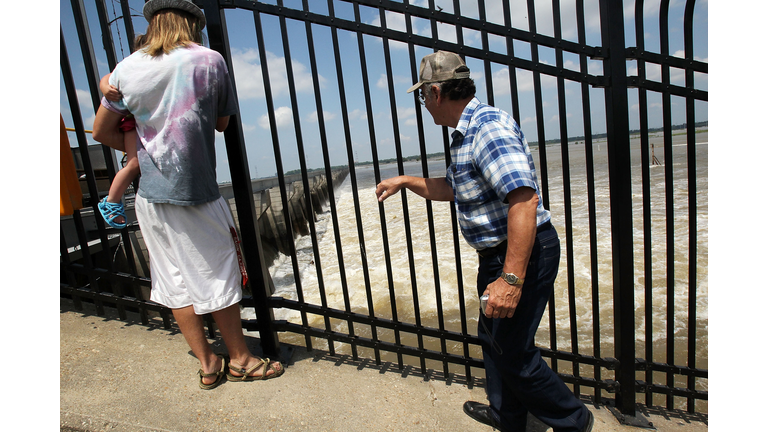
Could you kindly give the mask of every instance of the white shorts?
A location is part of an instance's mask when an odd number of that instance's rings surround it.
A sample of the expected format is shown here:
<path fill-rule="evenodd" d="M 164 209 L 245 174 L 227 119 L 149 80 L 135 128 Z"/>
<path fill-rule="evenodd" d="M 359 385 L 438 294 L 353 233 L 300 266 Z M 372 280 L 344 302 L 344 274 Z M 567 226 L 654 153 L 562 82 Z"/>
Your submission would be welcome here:
<path fill-rule="evenodd" d="M 183 308 L 192 305 L 196 314 L 200 315 L 217 311 L 238 303 L 242 297 L 242 280 L 236 248 L 230 229 L 234 224 L 230 208 L 223 198 L 196 206 L 182 206 L 170 204 L 152 204 L 137 194 L 135 200 L 135 211 L 150 258 L 151 286 L 151 300 L 173 309 Z"/>

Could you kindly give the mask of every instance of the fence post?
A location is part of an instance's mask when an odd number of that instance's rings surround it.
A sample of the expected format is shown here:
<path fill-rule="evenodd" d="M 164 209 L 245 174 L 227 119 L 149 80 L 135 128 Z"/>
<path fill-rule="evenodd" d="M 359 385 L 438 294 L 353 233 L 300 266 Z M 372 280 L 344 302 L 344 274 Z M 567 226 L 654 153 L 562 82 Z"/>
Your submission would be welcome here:
<path fill-rule="evenodd" d="M 609 172 L 612 245 L 612 256 L 615 334 L 615 354 L 620 363 L 616 373 L 619 389 L 616 399 L 616 408 L 624 415 L 634 416 L 636 403 L 635 368 L 634 268 L 632 218 L 631 169 L 629 131 L 628 82 L 626 75 L 626 56 L 623 8 L 622 3 L 611 0 L 600 0 L 602 43 L 607 53 L 603 65 L 606 80 L 605 99 Z"/>
<path fill-rule="evenodd" d="M 274 323 L 274 315 L 267 298 L 271 295 L 268 271 L 263 259 L 261 239 L 253 196 L 253 190 L 248 163 L 240 115 L 232 115 L 224 134 L 233 190 L 242 239 L 241 248 L 246 262 L 255 305 L 255 311 L 259 328 L 260 342 L 264 356 L 280 358 L 280 347 Z M 204 0 L 195 2 L 203 5 L 210 46 L 223 56 L 227 63 L 233 88 L 236 92 L 230 49 L 227 35 L 225 18 L 217 0 Z"/>

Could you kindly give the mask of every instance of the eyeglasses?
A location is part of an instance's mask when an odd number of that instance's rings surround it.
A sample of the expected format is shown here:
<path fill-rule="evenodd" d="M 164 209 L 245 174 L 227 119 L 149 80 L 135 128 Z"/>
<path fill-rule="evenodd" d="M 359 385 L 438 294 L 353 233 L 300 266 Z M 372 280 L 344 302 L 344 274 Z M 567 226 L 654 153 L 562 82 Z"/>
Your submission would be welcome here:
<path fill-rule="evenodd" d="M 419 89 L 419 93 L 418 98 L 419 102 L 423 107 L 425 104 L 425 97 L 424 93 L 420 90 Z"/>

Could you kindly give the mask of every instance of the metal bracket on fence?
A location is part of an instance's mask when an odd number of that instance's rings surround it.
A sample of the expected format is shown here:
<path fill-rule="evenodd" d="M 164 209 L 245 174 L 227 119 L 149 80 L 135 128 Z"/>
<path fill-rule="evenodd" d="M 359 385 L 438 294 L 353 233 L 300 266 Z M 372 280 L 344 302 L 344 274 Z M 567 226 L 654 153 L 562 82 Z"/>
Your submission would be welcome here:
<path fill-rule="evenodd" d="M 614 380 L 609 379 L 605 379 L 607 380 L 604 380 L 605 386 L 605 390 L 609 393 L 613 394 L 618 392 L 620 388 L 620 383 Z"/>
<path fill-rule="evenodd" d="M 635 361 L 635 370 L 638 371 L 646 371 L 650 370 L 649 363 L 644 359 L 640 358 L 636 358 Z"/>
<path fill-rule="evenodd" d="M 590 84 L 594 88 L 607 88 L 611 86 L 611 81 L 610 77 L 607 77 L 603 75 L 598 75 L 600 76 L 595 76 L 595 83 Z"/>
<path fill-rule="evenodd" d="M 620 365 L 620 363 L 616 358 L 608 357 L 604 359 L 604 367 L 608 370 L 617 370 Z"/>
<path fill-rule="evenodd" d="M 609 49 L 606 47 L 594 47 L 595 51 L 594 52 L 590 57 L 591 59 L 596 60 L 605 60 L 609 55 Z"/>
<path fill-rule="evenodd" d="M 637 415 L 630 415 L 621 413 L 616 407 L 608 406 L 609 411 L 613 414 L 620 424 L 625 425 L 641 428 L 648 429 L 656 429 L 653 424 L 653 423 L 649 421 L 647 417 L 640 413 L 636 411 Z"/>
<path fill-rule="evenodd" d="M 637 393 L 647 393 L 649 385 L 644 381 L 642 380 L 636 380 L 635 388 Z"/>

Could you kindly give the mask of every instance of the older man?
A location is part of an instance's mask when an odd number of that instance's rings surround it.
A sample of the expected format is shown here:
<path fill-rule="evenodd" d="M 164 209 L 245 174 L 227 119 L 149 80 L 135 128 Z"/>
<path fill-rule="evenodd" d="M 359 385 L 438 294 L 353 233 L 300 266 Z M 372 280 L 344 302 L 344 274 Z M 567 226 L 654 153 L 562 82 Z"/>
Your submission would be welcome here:
<path fill-rule="evenodd" d="M 593 415 L 545 362 L 533 341 L 558 271 L 560 252 L 559 238 L 550 221 L 550 213 L 542 204 L 533 160 L 525 138 L 514 119 L 505 112 L 480 102 L 475 96 L 475 88 L 469 69 L 457 54 L 440 51 L 422 58 L 419 80 L 408 92 L 420 90 L 420 100 L 438 125 L 454 128 L 450 150 L 452 162 L 444 178 L 423 178 L 400 175 L 377 184 L 376 193 L 381 202 L 405 187 L 426 199 L 455 202 L 463 237 L 479 254 L 477 285 L 478 295 L 488 294 L 487 306 L 479 318 L 478 334 L 482 344 L 487 380 L 487 392 L 490 406 L 467 400 L 463 410 L 473 419 L 504 431 L 525 431 L 529 412 L 557 431 L 592 431 Z"/>

